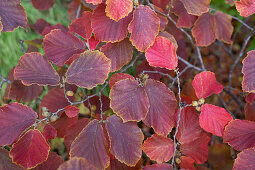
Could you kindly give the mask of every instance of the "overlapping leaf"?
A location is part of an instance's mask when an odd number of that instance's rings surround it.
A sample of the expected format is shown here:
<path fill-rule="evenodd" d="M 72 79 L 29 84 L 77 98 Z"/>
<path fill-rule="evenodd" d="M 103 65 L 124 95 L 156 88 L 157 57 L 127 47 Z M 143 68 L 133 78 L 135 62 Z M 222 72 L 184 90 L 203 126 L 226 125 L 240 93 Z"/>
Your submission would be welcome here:
<path fill-rule="evenodd" d="M 162 83 L 158 81 L 152 79 L 148 79 L 145 84 L 145 90 L 149 100 L 149 105 L 150 105 L 148 113 L 146 117 L 143 121 L 147 126 L 153 127 L 156 133 L 161 135 L 166 136 L 170 133 L 171 130 L 174 125 L 174 115 L 177 104 L 174 93 L 170 90 Z"/>
<path fill-rule="evenodd" d="M 61 24 L 57 24 L 55 25 L 51 25 L 44 28 L 41 34 L 42 35 L 44 36 L 48 34 L 53 30 L 55 29 L 59 29 L 63 31 L 64 32 L 68 32 L 69 31 L 67 27 L 66 27 Z"/>
<path fill-rule="evenodd" d="M 189 14 L 195 15 L 199 16 L 209 11 L 209 7 L 211 0 L 180 0 L 183 4 Z"/>
<path fill-rule="evenodd" d="M 35 8 L 39 10 L 49 10 L 54 4 L 54 0 L 32 0 L 32 3 L 34 7 Z"/>
<path fill-rule="evenodd" d="M 174 146 L 173 141 L 169 138 L 161 136 L 154 134 L 154 135 L 146 140 L 143 145 L 143 150 L 146 154 L 151 160 L 154 160 L 160 163 L 163 162 L 167 162 L 173 156 L 174 150 Z"/>
<path fill-rule="evenodd" d="M 255 148 L 248 148 L 250 149 L 246 149 L 242 151 L 242 152 L 238 154 L 234 164 L 233 170 L 244 170 L 253 169 L 255 166 Z"/>
<path fill-rule="evenodd" d="M 57 132 L 56 129 L 52 126 L 48 124 L 46 124 L 43 130 L 43 136 L 45 137 L 46 141 L 51 140 L 49 139 L 53 139 L 57 136 Z"/>
<path fill-rule="evenodd" d="M 176 48 L 175 44 L 168 39 L 164 37 L 160 36 L 158 36 L 155 40 L 154 44 L 146 51 L 145 55 L 147 60 L 151 66 L 165 68 L 171 70 L 175 69 L 177 66 L 177 56 L 176 52 L 177 48 Z"/>
<path fill-rule="evenodd" d="M 50 169 L 54 170 L 58 170 L 56 169 L 65 161 L 55 152 L 50 152 L 48 157 L 46 161 L 41 164 L 40 164 L 31 170 L 46 170 L 44 169 L 52 170 Z"/>
<path fill-rule="evenodd" d="M 80 87 L 85 88 L 91 89 L 99 84 L 103 84 L 104 82 L 107 78 L 110 71 L 110 59 L 107 58 L 102 52 L 98 51 L 86 51 L 80 55 L 80 57 L 73 62 L 66 73 L 66 82 L 71 83 L 69 84 L 74 84 Z"/>
<path fill-rule="evenodd" d="M 161 164 L 157 164 L 149 165 L 144 167 L 143 170 L 156 170 L 154 169 L 159 170 L 172 170 L 172 168 L 173 168 L 171 164 L 167 163 L 163 163 Z"/>
<path fill-rule="evenodd" d="M 31 168 L 47 160 L 50 149 L 50 147 L 41 133 L 37 130 L 29 130 L 29 131 L 25 133 L 25 135 L 16 142 L 13 146 L 10 152 L 10 156 L 13 160 L 16 163 L 26 168 Z"/>
<path fill-rule="evenodd" d="M 24 131 L 34 123 L 37 117 L 37 115 L 30 107 L 17 103 L 14 102 L 4 106 L 0 107 L 0 145 L 9 145 L 16 141 L 22 133 Z"/>
<path fill-rule="evenodd" d="M 86 0 L 87 3 L 92 3 L 93 5 L 97 5 L 101 3 L 103 1 L 101 0 Z"/>
<path fill-rule="evenodd" d="M 26 28 L 27 24 L 27 17 L 25 11 L 25 10 L 21 4 L 20 5 L 21 1 L 19 0 L 1 0 L 0 3 L 0 31 L 7 32 L 13 31 L 16 28 L 20 26 L 24 28 Z"/>
<path fill-rule="evenodd" d="M 3 170 L 23 170 L 25 169 L 20 166 L 12 162 L 12 160 L 9 156 L 9 152 L 5 149 L 1 148 L 0 151 L 0 169 Z"/>
<path fill-rule="evenodd" d="M 117 70 L 121 69 L 124 65 L 129 63 L 131 60 L 133 56 L 133 47 L 131 43 L 128 39 L 129 38 L 125 38 L 125 39 L 119 42 L 113 43 L 108 43 L 105 45 L 101 47 L 101 51 L 105 54 L 105 56 L 111 60 L 111 72 L 117 71 Z"/>
<path fill-rule="evenodd" d="M 54 86 L 59 84 L 60 77 L 59 76 L 47 59 L 46 59 L 39 53 L 31 52 L 33 53 L 27 53 L 23 56 L 20 57 L 18 65 L 15 67 L 14 74 L 14 78 L 18 80 L 21 80 L 24 85 L 38 84 L 39 85 L 52 85 Z"/>
<path fill-rule="evenodd" d="M 105 138 L 102 125 L 100 124 L 98 120 L 93 120 L 86 126 L 74 141 L 71 146 L 70 156 L 73 157 L 82 157 L 86 158 L 87 161 L 96 167 L 100 169 L 103 169 L 110 165 L 110 159 L 107 152 L 108 152 L 106 138 Z"/>
<path fill-rule="evenodd" d="M 112 158 L 110 162 L 110 164 L 109 168 L 112 170 L 118 170 L 122 169 L 123 170 L 136 170 L 140 169 L 142 162 L 140 158 L 140 161 L 135 165 L 137 166 L 132 167 L 125 165 L 127 164 L 122 163 L 116 159 L 114 157 L 114 159 Z"/>
<path fill-rule="evenodd" d="M 252 103 L 246 103 L 245 105 L 244 112 L 245 118 L 246 120 L 255 121 L 255 102 L 250 102 Z"/>
<path fill-rule="evenodd" d="M 69 32 L 65 32 L 61 30 L 57 29 L 58 30 L 53 30 L 48 34 L 45 36 L 44 41 L 43 40 L 44 46 L 45 56 L 51 61 L 55 64 L 59 66 L 63 66 L 64 64 L 72 55 L 81 53 L 85 50 L 85 46 L 83 42 L 78 38 L 71 33 Z"/>
<path fill-rule="evenodd" d="M 197 169 L 194 167 L 194 160 L 189 157 L 183 156 L 181 156 L 180 159 L 181 161 L 180 166 L 182 169 L 195 170 Z"/>
<path fill-rule="evenodd" d="M 95 36 L 92 36 L 89 40 L 88 38 L 88 42 L 90 50 L 92 50 L 96 49 L 96 48 L 100 41 L 99 42 L 96 38 L 95 40 Z"/>
<path fill-rule="evenodd" d="M 69 30 L 76 33 L 81 36 L 85 39 L 89 39 L 91 36 L 92 32 L 91 23 L 91 19 L 92 13 L 88 11 L 84 11 L 86 12 L 83 12 L 81 17 L 73 21 L 71 25 L 69 26 Z"/>
<path fill-rule="evenodd" d="M 155 39 L 159 32 L 160 24 L 160 20 L 155 12 L 152 10 L 147 6 L 139 5 L 135 10 L 133 15 L 133 19 L 128 26 L 128 30 L 130 34 L 131 32 L 130 40 L 132 43 L 139 51 L 144 52 L 154 43 Z M 146 29 L 144 29 L 145 24 L 146 25 Z"/>
<path fill-rule="evenodd" d="M 88 162 L 86 159 L 78 157 L 75 157 L 65 162 L 61 165 L 60 166 L 58 169 L 59 170 L 95 170 L 99 169 L 97 168 Z"/>
<path fill-rule="evenodd" d="M 223 135 L 224 127 L 233 119 L 231 115 L 223 108 L 214 105 L 208 104 L 202 105 L 201 112 L 199 120 L 200 125 L 204 130 L 213 134 L 217 136 L 221 136 Z"/>
<path fill-rule="evenodd" d="M 70 118 L 73 117 L 77 116 L 79 113 L 79 108 L 76 107 L 76 106 L 68 105 L 70 106 L 66 106 L 65 109 L 64 107 L 66 115 Z"/>
<path fill-rule="evenodd" d="M 244 120 L 239 120 L 237 119 L 232 121 L 226 126 L 223 137 L 223 141 L 227 143 L 235 149 L 240 151 L 244 149 L 250 148 L 255 146 L 255 122 Z"/>
<path fill-rule="evenodd" d="M 235 2 L 237 11 L 239 12 L 241 16 L 246 17 L 247 17 L 255 13 L 255 1 L 253 0 L 239 0 L 241 1 L 237 1 Z"/>
<path fill-rule="evenodd" d="M 106 16 L 105 10 L 106 6 L 104 4 L 100 4 L 94 11 L 92 15 L 92 28 L 96 38 L 97 39 L 101 41 L 110 42 L 115 42 L 120 41 L 124 39 L 128 33 L 127 27 L 130 22 L 132 18 L 132 14 L 130 13 L 129 15 L 122 19 L 117 22 L 113 20 Z"/>
<path fill-rule="evenodd" d="M 124 79 L 128 79 L 127 78 L 135 80 L 136 79 L 132 76 L 126 73 L 115 73 L 117 74 L 113 74 L 110 79 L 109 82 L 110 89 L 116 82 L 117 82 Z"/>
<path fill-rule="evenodd" d="M 140 159 L 142 155 L 142 142 L 144 138 L 141 129 L 137 126 L 136 122 L 129 122 L 123 123 L 121 119 L 116 116 L 112 116 L 107 118 L 106 128 L 110 139 L 110 151 L 120 162 L 124 163 L 129 166 L 135 166 Z"/>
<path fill-rule="evenodd" d="M 110 93 L 110 100 L 111 98 L 110 106 L 116 114 L 122 118 L 124 122 L 131 121 L 138 121 L 143 120 L 146 116 L 149 110 L 149 101 L 146 93 L 143 87 L 140 87 L 138 82 L 136 80 L 130 79 L 125 79 L 119 81 L 112 86 Z"/>
<path fill-rule="evenodd" d="M 169 9 L 170 4 L 170 0 L 152 0 L 153 5 L 158 7 L 164 10 L 165 11 L 168 7 Z"/>
<path fill-rule="evenodd" d="M 128 16 L 129 13 L 132 12 L 133 8 L 133 0 L 106 0 L 106 4 L 107 4 L 105 11 L 107 16 L 112 19 L 116 21 L 117 22 L 121 19 L 127 16 Z"/>
<path fill-rule="evenodd" d="M 196 95 L 199 99 L 201 98 L 205 98 L 213 94 L 214 93 L 218 94 L 223 90 L 223 86 L 219 83 L 217 81 L 213 72 L 208 71 L 204 71 L 196 75 L 193 80 L 192 85 L 195 90 Z"/>
<path fill-rule="evenodd" d="M 253 50 L 246 53 L 248 54 L 244 60 L 243 61 L 243 65 L 242 72 L 244 75 L 242 85 L 243 91 L 248 92 L 255 93 L 255 66 L 254 68 L 255 60 L 255 50 Z"/>
<path fill-rule="evenodd" d="M 34 29 L 34 31 L 40 34 L 42 34 L 42 33 L 45 27 L 46 28 L 48 26 L 50 26 L 50 24 L 46 21 L 43 19 L 41 18 L 37 20 L 35 24 L 29 24 L 29 27 L 33 29 Z"/>

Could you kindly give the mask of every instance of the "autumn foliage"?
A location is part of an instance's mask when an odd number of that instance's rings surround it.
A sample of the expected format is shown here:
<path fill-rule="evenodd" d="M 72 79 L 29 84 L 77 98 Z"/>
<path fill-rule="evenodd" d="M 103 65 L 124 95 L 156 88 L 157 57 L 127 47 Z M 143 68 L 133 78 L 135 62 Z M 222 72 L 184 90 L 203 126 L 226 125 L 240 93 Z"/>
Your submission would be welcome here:
<path fill-rule="evenodd" d="M 255 50 L 246 51 L 249 41 L 255 33 L 254 23 L 245 22 L 238 18 L 209 7 L 211 0 L 73 0 L 67 7 L 71 23 L 68 28 L 60 24 L 52 25 L 41 18 L 35 23 L 29 23 L 24 9 L 19 0 L 0 0 L 0 32 L 12 32 L 18 27 L 29 28 L 42 36 L 40 40 L 34 40 L 20 58 L 15 68 L 10 71 L 8 78 L 1 77 L 2 81 L 0 88 L 7 83 L 3 97 L 5 104 L 0 109 L 0 169 L 47 169 L 51 170 L 120 169 L 232 169 L 241 170 L 255 168 Z M 229 2 L 233 10 L 237 10 L 240 16 L 247 17 L 255 13 L 255 0 L 241 0 L 234 3 Z M 54 4 L 54 0 L 31 0 L 33 6 L 39 10 L 49 10 Z M 39 45 L 43 45 L 43 53 L 39 53 Z"/>

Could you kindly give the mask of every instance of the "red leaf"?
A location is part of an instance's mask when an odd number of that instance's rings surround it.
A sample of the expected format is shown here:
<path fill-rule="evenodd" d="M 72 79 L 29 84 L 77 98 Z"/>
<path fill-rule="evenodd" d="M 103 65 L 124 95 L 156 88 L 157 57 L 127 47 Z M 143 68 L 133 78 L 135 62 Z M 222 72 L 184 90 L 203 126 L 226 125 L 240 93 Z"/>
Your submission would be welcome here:
<path fill-rule="evenodd" d="M 196 95 L 199 99 L 202 98 L 206 98 L 213 94 L 214 93 L 218 94 L 223 90 L 223 86 L 219 83 L 217 81 L 213 72 L 208 71 L 204 71 L 196 75 L 193 80 L 192 85 L 195 90 Z"/>
<path fill-rule="evenodd" d="M 25 12 L 25 10 L 21 4 L 20 5 L 21 1 L 19 0 L 1 0 L 0 3 L 0 26 L 0 31 L 7 32 L 11 32 L 16 28 L 20 26 L 24 28 L 26 28 L 27 24 L 27 16 Z"/>
<path fill-rule="evenodd" d="M 35 8 L 39 10 L 49 10 L 54 4 L 54 0 L 32 0 L 32 3 L 34 7 Z"/>
<path fill-rule="evenodd" d="M 233 170 L 244 170 L 253 169 L 255 166 L 255 148 L 251 148 L 244 150 L 240 153 L 238 154 L 234 164 Z"/>
<path fill-rule="evenodd" d="M 149 102 L 150 108 L 149 106 L 149 111 L 146 117 L 143 121 L 147 126 L 153 127 L 156 133 L 161 135 L 166 136 L 170 133 L 171 130 L 174 125 L 174 115 L 177 104 L 174 93 L 170 90 L 162 83 L 158 81 L 152 79 L 148 79 L 145 84 L 145 88 L 147 96 L 148 96 Z"/>
<path fill-rule="evenodd" d="M 255 99 L 255 93 L 250 93 L 246 96 L 245 100 L 246 102 L 252 104 Z M 9 78 L 8 77 L 8 79 L 9 79 Z"/>
<path fill-rule="evenodd" d="M 246 17 L 247 17 L 255 13 L 255 1 L 253 0 L 242 0 L 238 1 L 235 1 L 237 11 L 239 12 L 241 16 Z"/>
<path fill-rule="evenodd" d="M 199 16 L 209 11 L 209 7 L 210 3 L 211 0 L 180 0 L 183 4 L 189 14 L 195 15 Z"/>
<path fill-rule="evenodd" d="M 160 36 L 158 36 L 155 40 L 154 44 L 147 50 L 145 54 L 146 58 L 150 65 L 151 66 L 165 68 L 171 70 L 175 69 L 177 66 L 177 57 L 175 44 L 168 39 L 164 37 Z"/>
<path fill-rule="evenodd" d="M 110 100 L 111 98 L 110 106 L 116 114 L 122 118 L 124 122 L 131 121 L 138 121 L 143 120 L 146 116 L 149 110 L 149 101 L 146 93 L 143 87 L 140 87 L 138 82 L 136 80 L 130 79 L 125 79 L 119 81 L 112 86 L 110 93 Z"/>
<path fill-rule="evenodd" d="M 88 38 L 89 49 L 91 50 L 95 50 L 100 41 L 96 40 L 95 37 L 96 36 L 92 36 L 89 40 Z"/>
<path fill-rule="evenodd" d="M 226 127 L 224 131 L 223 140 L 223 142 L 227 143 L 235 149 L 240 151 L 244 149 L 250 148 L 255 146 L 255 122 L 244 120 L 240 120 L 236 119 L 236 120 L 231 121 Z"/>
<path fill-rule="evenodd" d="M 201 112 L 199 121 L 201 128 L 202 128 L 206 131 L 211 133 L 217 136 L 221 136 L 223 135 L 224 127 L 232 120 L 233 120 L 232 116 L 223 108 L 209 104 L 202 105 L 201 110 Z"/>
<path fill-rule="evenodd" d="M 99 169 L 97 168 L 88 162 L 86 159 L 78 157 L 75 157 L 65 162 L 61 165 L 60 166 L 58 169 L 59 170 L 95 170 Z"/>
<path fill-rule="evenodd" d="M 253 103 L 246 103 L 245 106 L 244 110 L 245 118 L 246 120 L 255 121 L 255 102 L 251 102 Z"/>
<path fill-rule="evenodd" d="M 18 65 L 15 67 L 14 74 L 14 78 L 18 80 L 21 80 L 24 85 L 30 85 L 34 84 L 43 85 L 52 85 L 54 86 L 59 84 L 60 78 L 59 76 L 47 59 L 46 59 L 39 53 L 34 52 L 30 53 L 26 53 L 22 56 L 20 57 Z"/>
<path fill-rule="evenodd" d="M 73 142 L 71 146 L 70 156 L 73 157 L 77 156 L 78 157 L 82 157 L 86 158 L 87 161 L 99 169 L 103 169 L 109 166 L 110 162 L 110 159 L 107 153 L 108 152 L 106 139 L 104 135 L 103 128 L 99 121 L 97 120 L 93 120 L 87 125 Z"/>
<path fill-rule="evenodd" d="M 92 3 L 93 5 L 97 5 L 103 2 L 101 1 L 103 0 L 86 0 L 87 3 Z"/>
<path fill-rule="evenodd" d="M 94 96 L 96 97 L 91 98 L 89 101 L 92 107 L 94 107 L 97 109 L 93 112 L 96 114 L 101 114 L 101 103 L 99 101 L 99 96 Z M 103 103 L 102 110 L 104 112 L 110 109 L 110 99 L 107 97 L 103 95 L 101 95 L 102 105 Z M 84 105 L 89 108 L 89 105 L 87 100 L 85 103 L 84 101 Z"/>
<path fill-rule="evenodd" d="M 131 43 L 128 39 L 129 38 L 125 38 L 125 39 L 119 42 L 113 43 L 107 43 L 106 45 L 102 46 L 100 50 L 105 54 L 105 56 L 111 60 L 111 72 L 114 72 L 122 68 L 124 65 L 129 63 L 132 59 L 133 55 L 133 47 Z"/>
<path fill-rule="evenodd" d="M 135 167 L 131 167 L 126 165 L 126 164 L 120 162 L 116 159 L 111 159 L 110 163 L 110 167 L 108 167 L 112 170 L 140 170 L 141 168 L 142 161 L 141 160 L 137 163 Z"/>
<path fill-rule="evenodd" d="M 109 81 L 109 85 L 111 89 L 113 85 L 117 82 L 124 79 L 128 79 L 127 78 L 135 80 L 136 79 L 132 76 L 126 73 L 116 73 L 112 75 Z"/>
<path fill-rule="evenodd" d="M 66 115 L 70 118 L 77 116 L 79 113 L 79 108 L 75 107 L 77 106 L 68 105 L 70 106 L 66 106 L 65 109 L 64 107 Z"/>
<path fill-rule="evenodd" d="M 53 139 L 57 136 L 57 132 L 56 129 L 52 126 L 48 124 L 46 124 L 43 130 L 43 136 L 45 137 L 46 141 L 51 140 L 49 139 Z"/>
<path fill-rule="evenodd" d="M 9 152 L 6 150 L 2 148 L 0 148 L 0 169 L 3 170 L 23 170 L 25 169 L 12 162 L 12 160 L 9 156 Z"/>
<path fill-rule="evenodd" d="M 37 117 L 37 114 L 29 107 L 22 104 L 16 103 L 14 102 L 4 106 L 0 107 L 0 145 L 9 145 L 16 141 L 23 132 L 24 131 L 33 124 L 34 124 Z"/>
<path fill-rule="evenodd" d="M 121 119 L 119 117 L 115 116 L 111 116 L 107 118 L 106 128 L 110 139 L 110 151 L 120 162 L 124 163 L 129 166 L 135 166 L 140 159 L 142 155 L 142 142 L 144 138 L 142 132 L 135 122 L 131 122 L 123 123 Z"/>
<path fill-rule="evenodd" d="M 130 40 L 132 43 L 139 51 L 144 52 L 154 43 L 155 39 L 159 32 L 160 24 L 160 20 L 155 12 L 152 10 L 147 6 L 139 5 L 135 10 L 133 15 L 133 19 L 128 26 L 128 30 L 130 34 L 131 32 Z M 144 25 L 146 25 L 146 29 L 144 29 Z"/>
<path fill-rule="evenodd" d="M 132 12 L 133 8 L 133 0 L 106 0 L 106 4 L 107 4 L 105 11 L 107 16 L 113 20 L 115 20 L 117 22 L 121 19 L 127 16 L 128 16 L 129 13 Z"/>
<path fill-rule="evenodd" d="M 154 134 L 152 136 L 146 140 L 145 141 L 143 145 L 143 150 L 146 154 L 151 160 L 154 160 L 160 163 L 169 161 L 173 155 L 174 151 L 174 145 L 172 140 L 166 137 L 161 136 Z"/>
<path fill-rule="evenodd" d="M 127 27 L 131 20 L 132 15 L 130 14 L 126 17 L 122 19 L 117 22 L 113 20 L 106 16 L 105 9 L 106 6 L 104 4 L 100 4 L 94 11 L 92 15 L 92 28 L 96 38 L 97 39 L 101 41 L 108 42 L 115 42 L 120 41 L 124 39 L 128 33 Z"/>
<path fill-rule="evenodd" d="M 57 170 L 59 166 L 63 163 L 64 163 L 64 160 L 55 152 L 50 152 L 47 160 L 41 164 L 40 164 L 31 170 Z"/>
<path fill-rule="evenodd" d="M 37 20 L 35 24 L 29 24 L 29 27 L 33 29 L 34 29 L 34 31 L 40 34 L 42 34 L 42 33 L 44 29 L 45 28 L 51 25 L 46 21 L 43 19 L 41 18 Z"/>
<path fill-rule="evenodd" d="M 190 158 L 185 156 L 181 156 L 180 159 L 181 161 L 180 166 L 182 169 L 195 170 L 197 169 L 194 167 L 194 160 Z"/>
<path fill-rule="evenodd" d="M 255 62 L 255 50 L 254 50 L 247 52 L 247 55 L 243 61 L 243 65 L 242 72 L 244 74 L 242 84 L 243 91 L 248 92 L 255 93 L 255 78 L 254 80 L 255 74 L 255 70 L 254 66 Z"/>
<path fill-rule="evenodd" d="M 158 13 L 157 14 L 158 18 L 159 16 L 160 22 L 160 26 L 159 31 L 164 31 L 168 24 L 168 20 L 167 17 L 164 16 Z"/>
<path fill-rule="evenodd" d="M 47 160 L 49 154 L 50 148 L 45 139 L 42 135 L 38 130 L 29 130 L 29 131 L 25 133 L 25 135 L 16 142 L 13 146 L 10 152 L 10 156 L 13 160 L 16 163 L 26 168 L 32 168 L 41 163 Z"/>
<path fill-rule="evenodd" d="M 59 30 L 54 30 L 50 32 L 50 33 L 46 35 L 43 41 L 45 54 L 46 57 L 55 64 L 59 66 L 63 66 L 64 64 L 72 55 L 81 53 L 85 50 L 85 46 L 83 42 L 78 38 L 71 33 L 69 32 L 62 32 L 64 31 L 57 29 Z"/>
<path fill-rule="evenodd" d="M 66 82 L 71 83 L 69 84 L 74 84 L 80 87 L 85 88 L 91 89 L 99 84 L 103 84 L 107 78 L 110 71 L 110 61 L 102 52 L 98 51 L 86 51 L 80 55 L 80 57 L 73 62 L 66 73 Z"/>
<path fill-rule="evenodd" d="M 156 6 L 164 10 L 164 11 L 168 8 L 170 7 L 170 0 L 152 0 L 152 2 L 154 5 L 155 6 Z"/>
<path fill-rule="evenodd" d="M 82 17 L 79 18 L 73 21 L 69 27 L 69 30 L 76 33 L 81 36 L 85 39 L 89 39 L 91 36 L 92 32 L 91 23 L 91 19 L 92 13 L 88 11 L 86 11 L 82 13 Z"/>
<path fill-rule="evenodd" d="M 57 25 L 53 25 L 45 27 L 42 32 L 41 35 L 45 36 L 45 35 L 49 33 L 53 30 L 58 29 L 62 30 L 64 32 L 68 32 L 69 31 L 68 28 L 67 28 L 61 24 L 55 24 Z"/>
<path fill-rule="evenodd" d="M 143 170 L 172 170 L 173 168 L 171 164 L 165 163 L 161 163 L 163 164 L 157 164 L 149 165 L 144 167 Z"/>

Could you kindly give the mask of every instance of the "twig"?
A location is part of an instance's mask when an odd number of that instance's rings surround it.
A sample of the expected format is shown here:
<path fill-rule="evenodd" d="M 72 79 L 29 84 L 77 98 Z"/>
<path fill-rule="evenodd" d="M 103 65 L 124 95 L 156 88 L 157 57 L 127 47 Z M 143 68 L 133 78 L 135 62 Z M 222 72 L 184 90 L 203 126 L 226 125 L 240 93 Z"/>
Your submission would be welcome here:
<path fill-rule="evenodd" d="M 100 107 L 100 111 L 101 123 L 103 120 L 103 110 L 102 107 L 103 109 L 103 104 L 101 96 L 101 91 L 99 94 Z"/>
<path fill-rule="evenodd" d="M 218 95 L 218 96 L 220 100 L 220 101 L 227 111 L 232 117 L 234 119 L 236 119 L 234 115 L 229 109 L 227 105 L 223 99 L 222 98 L 221 94 Z"/>
<path fill-rule="evenodd" d="M 147 73 L 160 74 L 160 75 L 168 77 L 170 80 L 173 80 L 174 78 L 168 74 L 158 71 L 155 71 L 143 70 L 141 74 Z"/>
<path fill-rule="evenodd" d="M 204 70 L 198 67 L 197 67 L 194 65 L 190 63 L 182 58 L 178 56 L 178 59 L 188 66 L 189 67 L 199 71 L 204 71 Z"/>
<path fill-rule="evenodd" d="M 81 8 L 81 4 L 79 4 L 76 14 L 76 19 L 79 18 Z"/>
<path fill-rule="evenodd" d="M 24 40 L 20 40 L 20 48 L 22 49 L 23 53 L 26 53 L 26 50 L 24 48 Z"/>
<path fill-rule="evenodd" d="M 10 84 L 11 82 L 11 81 L 0 75 L 1 82 L 0 85 L 0 91 L 1 93 L 2 87 L 4 84 L 5 83 Z"/>

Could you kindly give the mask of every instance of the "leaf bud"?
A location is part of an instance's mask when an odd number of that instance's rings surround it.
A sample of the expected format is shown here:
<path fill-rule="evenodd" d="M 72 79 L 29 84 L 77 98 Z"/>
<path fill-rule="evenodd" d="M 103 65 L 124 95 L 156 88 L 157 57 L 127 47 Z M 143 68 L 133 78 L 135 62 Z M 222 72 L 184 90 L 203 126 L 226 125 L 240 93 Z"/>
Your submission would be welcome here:
<path fill-rule="evenodd" d="M 92 112 L 96 111 L 96 105 L 92 105 L 91 108 L 91 110 Z"/>
<path fill-rule="evenodd" d="M 198 106 L 198 102 L 196 101 L 192 101 L 192 106 L 194 106 L 194 107 Z"/>
<path fill-rule="evenodd" d="M 182 163 L 181 162 L 181 159 L 179 158 L 175 158 L 175 162 L 178 164 Z"/>
<path fill-rule="evenodd" d="M 59 118 L 58 115 L 53 115 L 50 117 L 50 121 L 53 122 L 54 122 Z"/>
<path fill-rule="evenodd" d="M 201 107 L 200 106 L 196 106 L 198 107 L 195 107 L 198 112 L 202 111 L 201 110 Z"/>
<path fill-rule="evenodd" d="M 43 113 L 42 111 L 42 116 L 44 117 L 48 117 L 52 114 L 48 111 L 44 111 Z"/>
<path fill-rule="evenodd" d="M 201 105 L 205 103 L 205 99 L 204 98 L 200 98 L 202 99 L 199 99 L 198 104 Z"/>
<path fill-rule="evenodd" d="M 72 91 L 67 91 L 66 94 L 68 96 L 73 96 L 74 94 L 74 92 Z"/>
<path fill-rule="evenodd" d="M 41 108 L 42 112 L 47 112 L 49 110 L 45 107 L 43 107 Z"/>

